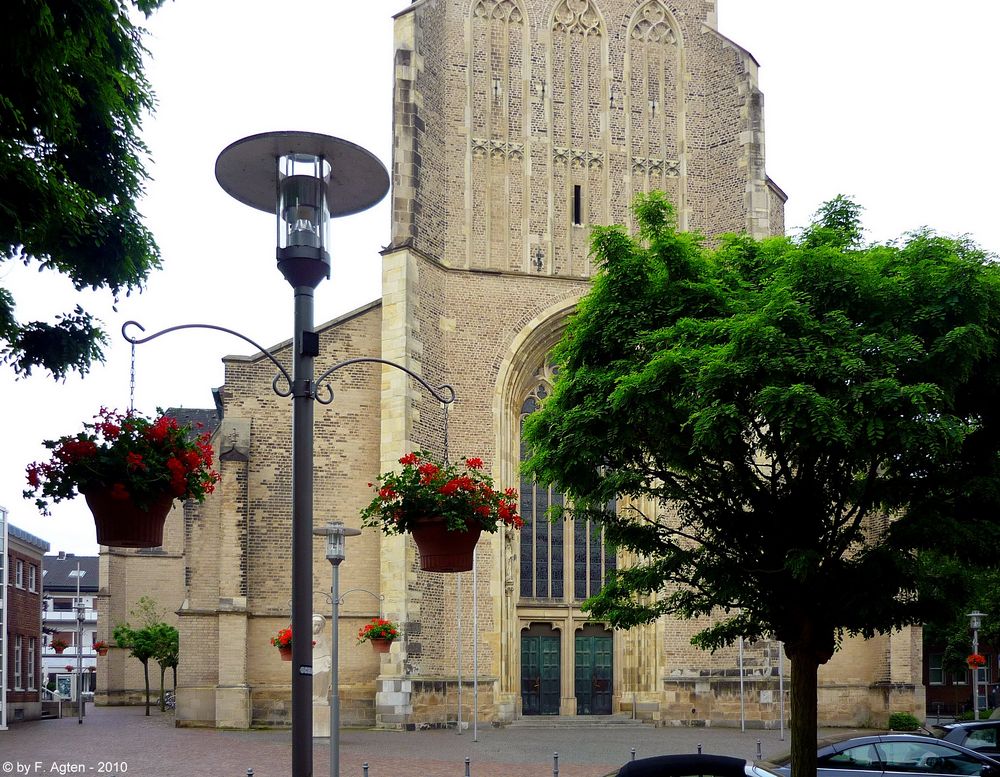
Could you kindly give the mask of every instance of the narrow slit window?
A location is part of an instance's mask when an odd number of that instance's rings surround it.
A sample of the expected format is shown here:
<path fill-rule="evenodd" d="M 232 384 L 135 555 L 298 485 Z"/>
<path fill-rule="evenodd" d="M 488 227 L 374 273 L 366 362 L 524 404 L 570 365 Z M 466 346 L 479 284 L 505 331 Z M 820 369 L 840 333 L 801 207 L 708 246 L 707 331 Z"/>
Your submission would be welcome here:
<path fill-rule="evenodd" d="M 573 190 L 573 225 L 582 225 L 582 191 L 580 185 L 574 185 Z"/>

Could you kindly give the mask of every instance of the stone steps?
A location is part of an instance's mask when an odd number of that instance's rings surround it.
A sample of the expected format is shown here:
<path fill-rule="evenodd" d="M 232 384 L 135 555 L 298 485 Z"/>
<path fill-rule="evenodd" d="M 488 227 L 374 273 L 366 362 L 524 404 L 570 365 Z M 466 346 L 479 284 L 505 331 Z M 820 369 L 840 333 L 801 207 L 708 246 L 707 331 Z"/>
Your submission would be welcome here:
<path fill-rule="evenodd" d="M 617 714 L 613 715 L 591 715 L 569 716 L 537 715 L 523 716 L 507 725 L 511 728 L 594 728 L 600 729 L 611 728 L 620 728 L 624 726 L 648 726 L 648 723 L 638 719 L 632 719 L 630 715 L 624 714 Z"/>

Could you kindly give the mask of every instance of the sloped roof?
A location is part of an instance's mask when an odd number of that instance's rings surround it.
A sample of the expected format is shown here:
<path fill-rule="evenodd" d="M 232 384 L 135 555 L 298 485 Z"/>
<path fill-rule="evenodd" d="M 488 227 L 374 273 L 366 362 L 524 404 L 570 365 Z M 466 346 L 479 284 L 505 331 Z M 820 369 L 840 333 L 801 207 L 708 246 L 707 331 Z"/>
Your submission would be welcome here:
<path fill-rule="evenodd" d="M 99 556 L 79 556 L 72 554 L 61 554 L 59 555 L 46 555 L 43 559 L 43 578 L 42 587 L 44 592 L 76 592 L 77 580 L 76 572 L 78 563 L 82 575 L 80 579 L 80 591 L 97 591 L 99 587 Z"/>

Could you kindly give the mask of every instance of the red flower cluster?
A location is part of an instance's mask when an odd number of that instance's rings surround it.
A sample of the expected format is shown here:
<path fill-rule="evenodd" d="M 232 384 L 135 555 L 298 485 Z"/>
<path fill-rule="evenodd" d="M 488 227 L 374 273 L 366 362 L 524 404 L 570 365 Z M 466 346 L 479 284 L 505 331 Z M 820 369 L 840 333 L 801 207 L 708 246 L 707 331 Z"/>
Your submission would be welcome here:
<path fill-rule="evenodd" d="M 388 620 L 380 618 L 374 618 L 360 629 L 358 633 L 358 642 L 360 643 L 374 639 L 381 639 L 392 641 L 398 638 L 399 634 L 398 626 L 394 623 Z"/>
<path fill-rule="evenodd" d="M 986 666 L 986 659 L 982 654 L 974 653 L 967 656 L 967 663 L 970 668 L 980 668 Z"/>
<path fill-rule="evenodd" d="M 84 432 L 43 443 L 53 452 L 50 461 L 33 463 L 27 469 L 28 489 L 23 493 L 28 499 L 33 497 L 43 514 L 49 514 L 49 501 L 58 502 L 89 490 L 108 489 L 113 499 L 130 500 L 142 509 L 166 493 L 178 498 L 203 500 L 220 477 L 212 468 L 214 453 L 208 434 L 196 435 L 190 426 L 182 426 L 173 418 L 162 414 L 153 421 L 133 412 L 123 413 L 102 408 L 92 423 L 84 423 Z"/>
<path fill-rule="evenodd" d="M 466 531 L 469 523 L 478 524 L 484 531 L 495 532 L 501 524 L 520 529 L 523 522 L 517 511 L 517 492 L 513 489 L 495 490 L 492 479 L 484 471 L 482 458 L 466 458 L 458 465 L 444 465 L 434 462 L 423 452 L 410 452 L 399 459 L 403 471 L 380 475 L 375 484 L 368 484 L 376 491 L 373 500 L 361 513 L 364 525 L 379 526 L 386 534 L 408 532 L 419 518 L 444 516 L 451 531 Z"/>
<path fill-rule="evenodd" d="M 276 647 L 281 648 L 291 648 L 292 644 L 292 630 L 290 626 L 278 631 L 276 635 L 271 638 L 271 644 Z"/>
<path fill-rule="evenodd" d="M 292 630 L 291 625 L 287 627 L 279 630 L 276 635 L 272 637 L 270 641 L 272 645 L 281 649 L 286 648 L 290 649 L 292 646 Z M 316 644 L 315 640 L 313 640 L 312 645 Z"/>

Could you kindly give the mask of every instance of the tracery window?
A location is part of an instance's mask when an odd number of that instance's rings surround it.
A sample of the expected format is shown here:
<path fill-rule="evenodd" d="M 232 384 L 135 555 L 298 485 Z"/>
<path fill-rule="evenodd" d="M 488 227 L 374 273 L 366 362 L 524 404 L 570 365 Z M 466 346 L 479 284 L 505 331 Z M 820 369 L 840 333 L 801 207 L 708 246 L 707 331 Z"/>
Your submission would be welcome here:
<path fill-rule="evenodd" d="M 589 521 L 570 520 L 560 523 L 549 523 L 548 510 L 564 505 L 564 496 L 550 485 L 540 484 L 522 475 L 520 483 L 520 510 L 524 523 L 520 536 L 520 598 L 526 599 L 580 602 L 599 591 L 609 570 L 615 568 L 615 554 L 605 543 L 603 527 Z M 520 430 L 528 415 L 536 411 L 550 392 L 556 369 L 547 363 L 538 373 L 520 408 Z M 520 461 L 524 461 L 528 455 L 527 447 L 522 438 L 520 445 Z"/>

